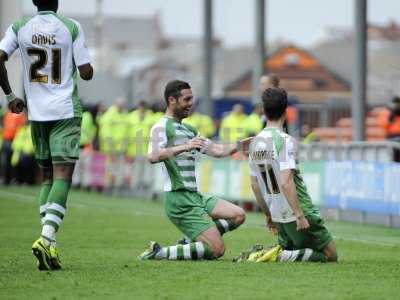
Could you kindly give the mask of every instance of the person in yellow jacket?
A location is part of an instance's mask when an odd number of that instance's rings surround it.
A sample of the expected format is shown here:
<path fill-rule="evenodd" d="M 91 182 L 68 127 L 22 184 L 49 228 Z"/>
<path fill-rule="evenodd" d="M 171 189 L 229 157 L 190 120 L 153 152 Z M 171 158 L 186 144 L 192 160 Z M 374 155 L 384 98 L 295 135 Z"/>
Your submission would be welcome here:
<path fill-rule="evenodd" d="M 96 136 L 97 140 L 97 144 L 95 148 L 97 150 L 101 153 L 105 154 L 106 152 L 107 146 L 105 142 L 106 130 L 105 126 L 106 120 L 105 115 L 108 109 L 108 107 L 102 102 L 101 102 L 97 104 L 97 112 L 95 121 L 97 125 L 97 134 Z"/>
<path fill-rule="evenodd" d="M 153 105 L 152 104 L 152 109 L 151 109 L 153 113 L 151 119 L 150 118 L 151 127 L 156 123 L 163 117 L 165 113 L 165 109 L 164 105 L 157 103 Z"/>
<path fill-rule="evenodd" d="M 16 170 L 16 178 L 19 183 L 24 183 L 33 184 L 35 180 L 35 171 L 36 167 L 34 155 L 34 147 L 32 142 L 31 133 L 31 129 L 29 125 L 23 125 L 17 132 L 12 142 L 11 146 L 13 153 L 12 152 L 11 163 L 12 167 Z"/>
<path fill-rule="evenodd" d="M 194 112 L 187 118 L 183 119 L 183 123 L 190 125 L 195 128 L 197 129 L 201 136 L 209 138 L 213 137 L 215 133 L 215 128 L 213 120 L 208 115 L 202 114 L 195 112 Z"/>
<path fill-rule="evenodd" d="M 128 114 L 128 121 L 129 125 L 128 132 L 128 137 L 129 143 L 127 153 L 128 157 L 133 158 L 137 156 L 143 156 L 147 154 L 147 150 L 149 141 L 150 130 L 153 124 L 153 112 L 147 109 L 145 101 L 141 101 L 138 105 L 137 109 Z"/>
<path fill-rule="evenodd" d="M 302 143 L 305 144 L 310 144 L 310 143 L 318 141 L 318 137 L 315 132 L 311 128 L 308 124 L 304 124 L 301 128 Z"/>
<path fill-rule="evenodd" d="M 263 128 L 263 123 L 262 119 L 263 111 L 262 104 L 256 104 L 252 113 L 246 118 L 245 123 L 246 136 L 248 137 L 258 135 L 256 134 L 260 133 Z"/>
<path fill-rule="evenodd" d="M 91 145 L 96 135 L 97 128 L 94 122 L 92 114 L 88 111 L 84 111 L 82 114 L 81 131 L 80 144 L 81 148 L 83 148 Z"/>
<path fill-rule="evenodd" d="M 105 154 L 110 155 L 118 155 L 125 154 L 128 144 L 127 134 L 128 128 L 128 121 L 127 114 L 125 111 L 125 102 L 119 98 L 107 111 L 98 118 L 99 129 L 100 151 Z"/>
<path fill-rule="evenodd" d="M 235 104 L 231 112 L 225 117 L 222 120 L 219 132 L 219 136 L 222 142 L 233 143 L 239 140 L 244 138 L 246 136 L 245 127 L 245 121 L 247 116 L 243 112 L 243 106 L 240 104 Z"/>

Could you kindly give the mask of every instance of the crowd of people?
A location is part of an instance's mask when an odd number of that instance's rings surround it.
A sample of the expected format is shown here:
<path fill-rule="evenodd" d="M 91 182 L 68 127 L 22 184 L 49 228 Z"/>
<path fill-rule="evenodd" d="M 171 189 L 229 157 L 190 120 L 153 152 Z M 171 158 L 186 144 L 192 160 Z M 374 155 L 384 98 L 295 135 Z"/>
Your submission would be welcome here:
<path fill-rule="evenodd" d="M 98 151 L 106 155 L 122 155 L 132 158 L 146 154 L 149 140 L 150 129 L 164 114 L 164 109 L 158 105 L 151 107 L 143 100 L 132 110 L 128 110 L 124 101 L 118 99 L 114 104 L 108 107 L 101 104 L 86 106 L 82 115 L 82 119 L 80 144 L 82 149 Z M 33 184 L 37 169 L 34 162 L 34 149 L 30 135 L 30 127 L 25 114 L 15 114 L 5 108 L 0 113 L 1 174 L 4 185 L 13 182 Z M 210 116 L 194 111 L 184 122 L 198 129 L 200 135 L 209 138 L 219 139 L 226 142 L 234 142 L 244 137 L 253 135 L 261 130 L 263 123 L 261 116 L 263 110 L 257 105 L 249 116 L 244 113 L 242 105 L 236 103 L 231 111 L 227 113 L 221 121 L 219 129 L 216 122 Z"/>
<path fill-rule="evenodd" d="M 20 183 L 33 184 L 35 180 L 35 176 L 37 169 L 34 159 L 34 149 L 31 138 L 30 126 L 27 121 L 26 114 L 15 114 L 8 110 L 4 110 L 0 109 L 0 118 L 1 122 L 0 129 L 0 166 L 1 176 L 4 184 L 9 184 L 13 181 Z"/>
<path fill-rule="evenodd" d="M 125 155 L 132 158 L 139 155 L 146 155 L 148 146 L 150 129 L 164 114 L 164 110 L 157 107 L 149 108 L 145 101 L 140 102 L 135 109 L 131 111 L 127 110 L 124 102 L 118 99 L 114 104 L 106 109 L 101 105 L 84 112 L 82 120 L 82 128 L 81 147 L 92 147 L 104 154 L 109 155 Z M 257 106 L 253 114 L 247 115 L 243 112 L 243 108 L 240 104 L 236 104 L 230 112 L 222 119 L 218 131 L 217 124 L 210 116 L 195 111 L 187 118 L 183 122 L 196 128 L 203 137 L 220 139 L 227 142 L 235 142 L 241 138 L 252 135 L 257 132 L 262 128 L 261 110 Z"/>

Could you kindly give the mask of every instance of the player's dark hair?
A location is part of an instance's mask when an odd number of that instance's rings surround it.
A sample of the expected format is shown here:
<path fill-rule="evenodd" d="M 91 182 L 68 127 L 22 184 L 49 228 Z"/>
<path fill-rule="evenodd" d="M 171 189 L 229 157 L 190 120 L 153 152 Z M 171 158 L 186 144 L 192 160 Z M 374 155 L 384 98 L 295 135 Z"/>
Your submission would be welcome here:
<path fill-rule="evenodd" d="M 287 97 L 287 93 L 284 89 L 277 87 L 272 87 L 274 88 L 269 88 L 264 91 L 262 97 L 264 112 L 268 120 L 276 120 L 280 119 L 286 110 L 288 103 Z"/>
<path fill-rule="evenodd" d="M 46 10 L 57 11 L 58 7 L 58 0 L 32 0 L 33 3 L 38 9 L 40 11 Z"/>
<path fill-rule="evenodd" d="M 191 89 L 191 86 L 187 82 L 179 80 L 174 80 L 169 82 L 168 82 L 165 88 L 164 94 L 164 98 L 167 105 L 168 106 L 169 105 L 168 100 L 169 97 L 171 96 L 177 99 L 181 96 L 181 90 L 186 89 Z"/>

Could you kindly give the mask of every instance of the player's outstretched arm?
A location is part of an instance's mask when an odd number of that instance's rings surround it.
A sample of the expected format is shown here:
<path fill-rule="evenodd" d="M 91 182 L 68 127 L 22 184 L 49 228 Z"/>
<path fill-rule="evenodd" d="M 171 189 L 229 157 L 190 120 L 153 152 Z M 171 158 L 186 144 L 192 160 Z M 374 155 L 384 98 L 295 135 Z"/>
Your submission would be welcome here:
<path fill-rule="evenodd" d="M 0 51 L 0 85 L 2 89 L 6 96 L 9 108 L 13 113 L 20 113 L 24 110 L 25 105 L 22 99 L 16 97 L 13 93 L 11 89 L 8 77 L 7 69 L 6 68 L 5 63 L 8 59 L 8 54 L 1 50 Z"/>
<path fill-rule="evenodd" d="M 293 173 L 293 169 L 288 169 L 281 171 L 282 185 L 282 190 L 286 198 L 296 217 L 297 230 L 307 230 L 310 226 L 300 206 L 298 199 L 296 187 L 294 182 Z"/>
<path fill-rule="evenodd" d="M 212 156 L 218 158 L 225 157 L 233 154 L 239 151 L 242 151 L 247 152 L 252 138 L 246 138 L 241 140 L 240 140 L 236 143 L 232 144 L 216 143 L 211 142 L 207 145 L 205 153 L 210 156 Z"/>
<path fill-rule="evenodd" d="M 79 73 L 81 78 L 84 80 L 88 81 L 92 79 L 93 77 L 94 72 L 93 68 L 90 63 L 89 63 L 82 65 L 78 67 Z"/>
<path fill-rule="evenodd" d="M 277 229 L 272 221 L 272 219 L 270 211 L 266 203 L 263 198 L 258 182 L 257 177 L 255 176 L 250 176 L 251 186 L 254 195 L 258 204 L 265 215 L 266 217 L 266 224 L 268 228 L 272 234 L 277 235 Z"/>
<path fill-rule="evenodd" d="M 7 70 L 5 64 L 5 63 L 8 59 L 8 55 L 4 51 L 0 50 L 0 85 L 4 93 L 7 95 L 11 94 L 12 91 L 10 86 L 8 77 Z"/>
<path fill-rule="evenodd" d="M 167 159 L 175 156 L 181 153 L 190 151 L 196 149 L 202 149 L 206 146 L 204 138 L 196 137 L 192 139 L 186 144 L 180 145 L 172 147 L 164 148 L 156 147 L 152 147 L 152 151 L 148 154 L 148 161 L 151 163 L 157 163 L 163 161 Z"/>

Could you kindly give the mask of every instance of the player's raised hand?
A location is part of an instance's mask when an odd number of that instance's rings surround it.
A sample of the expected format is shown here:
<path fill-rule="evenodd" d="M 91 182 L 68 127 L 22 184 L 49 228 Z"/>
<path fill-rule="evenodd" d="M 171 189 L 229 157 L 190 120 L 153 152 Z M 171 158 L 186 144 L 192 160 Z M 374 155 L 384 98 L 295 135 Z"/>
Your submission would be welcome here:
<path fill-rule="evenodd" d="M 25 104 L 23 100 L 19 98 L 16 98 L 8 104 L 8 107 L 12 113 L 14 113 L 18 114 L 22 112 L 23 112 L 24 108 L 25 108 Z"/>
<path fill-rule="evenodd" d="M 200 136 L 197 136 L 189 141 L 186 145 L 187 145 L 187 151 L 194 150 L 194 149 L 199 150 L 203 149 L 207 146 L 206 139 Z"/>
<path fill-rule="evenodd" d="M 297 231 L 307 230 L 310 226 L 308 221 L 305 217 L 304 215 L 297 217 L 296 221 L 297 227 Z"/>

